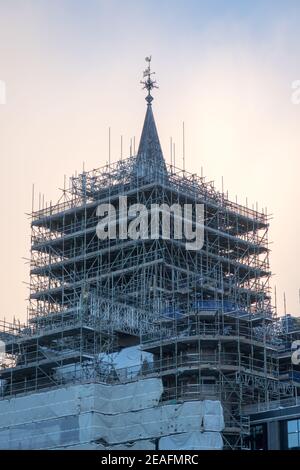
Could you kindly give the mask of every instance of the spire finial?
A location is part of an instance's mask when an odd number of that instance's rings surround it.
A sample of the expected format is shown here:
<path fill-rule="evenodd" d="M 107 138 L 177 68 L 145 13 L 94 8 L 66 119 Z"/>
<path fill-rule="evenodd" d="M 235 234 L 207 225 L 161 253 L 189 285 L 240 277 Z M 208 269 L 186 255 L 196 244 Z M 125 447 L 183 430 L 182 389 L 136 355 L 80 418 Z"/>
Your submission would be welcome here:
<path fill-rule="evenodd" d="M 153 88 L 159 88 L 156 84 L 156 80 L 152 80 L 151 76 L 155 74 L 155 72 L 151 72 L 151 60 L 152 58 L 153 57 L 149 56 L 145 58 L 145 60 L 148 64 L 147 68 L 144 70 L 143 75 L 144 80 L 141 80 L 140 83 L 144 85 L 143 88 L 144 89 L 148 90 L 148 94 L 145 98 L 148 104 L 149 105 L 150 105 L 153 99 L 153 98 L 150 93 Z"/>

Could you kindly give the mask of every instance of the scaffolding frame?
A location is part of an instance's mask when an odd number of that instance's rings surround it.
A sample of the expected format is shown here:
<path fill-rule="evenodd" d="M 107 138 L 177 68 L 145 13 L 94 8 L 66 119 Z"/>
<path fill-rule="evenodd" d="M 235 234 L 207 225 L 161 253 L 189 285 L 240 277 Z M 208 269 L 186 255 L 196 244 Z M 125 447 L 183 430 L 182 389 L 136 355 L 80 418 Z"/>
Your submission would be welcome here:
<path fill-rule="evenodd" d="M 165 164 L 165 172 L 160 169 L 150 179 L 138 170 L 138 155 L 79 175 L 71 178 L 58 203 L 32 212 L 31 219 L 30 299 L 28 324 L 17 330 L 7 325 L 0 326 L 2 333 L 11 328 L 7 341 L 7 361 L 0 375 L 6 386 L 2 388 L 2 398 L 43 388 L 60 386 L 66 382 L 66 376 L 58 378 L 57 373 L 61 368 L 72 367 L 68 381 L 120 381 L 120 374 L 112 370 L 106 358 L 123 347 L 141 343 L 143 349 L 154 354 L 154 364 L 139 376 L 155 375 L 162 378 L 165 390 L 163 400 L 183 400 L 210 396 L 208 384 L 215 387 L 214 397 L 221 400 L 225 412 L 226 426 L 224 434 L 226 445 L 232 448 L 243 448 L 250 424 L 242 413 L 242 406 L 260 401 L 281 400 L 295 395 L 294 388 L 281 386 L 279 375 L 274 311 L 271 304 L 269 281 L 270 276 L 268 236 L 269 216 L 231 201 L 204 178 Z M 192 252 L 186 249 L 184 240 L 147 239 L 127 240 L 114 239 L 100 240 L 96 233 L 98 204 L 109 202 L 115 205 L 118 213 L 118 199 L 120 195 L 126 196 L 129 204 L 143 203 L 147 208 L 154 204 L 204 203 L 205 217 L 204 247 L 199 251 Z M 122 375 L 132 381 L 129 370 Z M 187 354 L 188 359 L 182 357 L 182 350 Z M 213 385 L 204 382 L 214 379 Z M 171 349 L 172 357 L 166 357 Z"/>

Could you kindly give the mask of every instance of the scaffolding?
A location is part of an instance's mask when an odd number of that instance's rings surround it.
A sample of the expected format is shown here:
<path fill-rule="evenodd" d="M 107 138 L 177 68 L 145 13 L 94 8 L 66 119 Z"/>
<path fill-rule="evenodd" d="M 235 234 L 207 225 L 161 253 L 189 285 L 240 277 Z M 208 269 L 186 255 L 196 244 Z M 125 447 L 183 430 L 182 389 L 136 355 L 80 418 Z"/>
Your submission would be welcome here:
<path fill-rule="evenodd" d="M 203 178 L 164 162 L 153 116 L 149 101 L 140 146 L 136 155 L 72 177 L 57 204 L 40 208 L 31 214 L 31 249 L 29 317 L 28 325 L 1 324 L 0 338 L 6 341 L 6 357 L 1 370 L 1 397 L 5 398 L 67 383 L 93 381 L 115 383 L 152 375 L 161 377 L 164 385 L 163 401 L 183 401 L 210 397 L 221 400 L 225 413 L 226 427 L 224 433 L 226 447 L 243 448 L 250 423 L 242 412 L 243 405 L 287 399 L 295 395 L 294 385 L 280 379 L 278 353 L 281 340 L 276 329 L 276 320 L 271 303 L 269 283 L 270 274 L 268 238 L 269 215 L 235 203 Z M 153 205 L 204 204 L 204 245 L 200 251 L 187 250 L 184 239 L 143 238 L 133 239 L 109 238 L 102 240 L 97 236 L 97 209 L 100 204 L 114 204 L 117 216 L 121 212 L 119 196 L 127 197 L 128 205 L 142 204 L 149 209 Z M 110 355 L 124 347 L 139 344 L 154 355 L 154 363 L 141 369 L 138 375 L 128 368 L 122 372 L 115 370 L 109 362 Z M 63 368 L 67 373 L 59 374 Z"/>

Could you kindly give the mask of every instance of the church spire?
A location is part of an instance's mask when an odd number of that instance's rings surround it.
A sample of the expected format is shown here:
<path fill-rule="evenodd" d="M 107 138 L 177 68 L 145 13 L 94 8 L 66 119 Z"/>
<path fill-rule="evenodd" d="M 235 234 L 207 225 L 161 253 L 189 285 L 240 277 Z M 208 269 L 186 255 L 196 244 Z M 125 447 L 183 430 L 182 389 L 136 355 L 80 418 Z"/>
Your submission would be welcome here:
<path fill-rule="evenodd" d="M 143 80 L 140 82 L 144 85 L 143 89 L 147 89 L 148 93 L 146 97 L 147 105 L 147 109 L 137 155 L 137 176 L 146 177 L 151 180 L 163 179 L 167 177 L 167 171 L 162 151 L 156 126 L 152 109 L 152 103 L 153 99 L 151 92 L 153 88 L 158 88 L 156 81 L 151 78 L 156 73 L 151 71 L 151 56 L 145 59 L 148 64 L 148 66 L 143 73 Z"/>

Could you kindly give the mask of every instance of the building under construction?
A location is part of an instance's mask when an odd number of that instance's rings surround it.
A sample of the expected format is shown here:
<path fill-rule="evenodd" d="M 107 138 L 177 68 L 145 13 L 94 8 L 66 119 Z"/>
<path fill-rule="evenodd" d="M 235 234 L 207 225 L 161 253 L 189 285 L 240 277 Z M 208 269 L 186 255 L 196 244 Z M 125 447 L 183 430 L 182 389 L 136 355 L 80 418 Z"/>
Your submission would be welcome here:
<path fill-rule="evenodd" d="M 233 202 L 204 178 L 167 164 L 164 159 L 153 115 L 151 89 L 155 87 L 149 63 L 145 76 L 147 110 L 137 154 L 71 178 L 58 203 L 31 213 L 31 259 L 29 313 L 27 325 L 1 323 L 0 339 L 6 343 L 0 375 L 0 448 L 195 449 L 227 448 L 232 449 L 250 448 L 254 439 L 250 429 L 252 413 L 298 404 L 299 366 L 291 364 L 289 352 L 292 340 L 300 338 L 300 326 L 294 318 L 293 329 L 287 327 L 287 319 L 278 319 L 271 304 L 268 235 L 269 215 Z M 200 250 L 187 249 L 185 239 L 157 237 L 99 237 L 96 228 L 99 221 L 98 205 L 113 204 L 118 217 L 117 234 L 125 210 L 120 205 L 120 196 L 126 199 L 128 206 L 141 205 L 149 210 L 154 205 L 180 206 L 200 204 L 204 205 L 204 243 Z M 170 224 L 174 229 L 175 217 L 170 214 Z M 126 212 L 129 223 L 132 217 Z"/>

